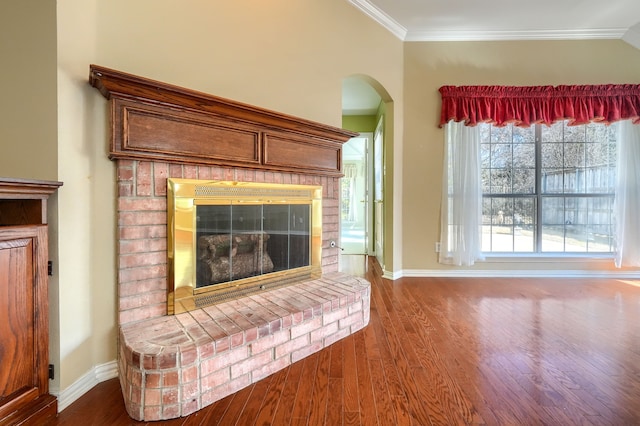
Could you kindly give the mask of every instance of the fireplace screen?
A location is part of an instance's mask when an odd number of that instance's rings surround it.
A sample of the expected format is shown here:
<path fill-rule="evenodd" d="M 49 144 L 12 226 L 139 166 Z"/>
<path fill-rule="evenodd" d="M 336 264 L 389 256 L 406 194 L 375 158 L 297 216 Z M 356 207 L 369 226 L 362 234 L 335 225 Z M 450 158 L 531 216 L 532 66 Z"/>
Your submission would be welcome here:
<path fill-rule="evenodd" d="M 310 265 L 311 230 L 310 225 L 310 205 L 284 204 L 282 205 L 204 205 L 196 206 L 196 288 L 286 270 Z"/>
<path fill-rule="evenodd" d="M 168 188 L 169 264 L 170 268 L 169 313 L 179 313 L 250 293 L 306 278 L 319 276 L 321 255 L 321 187 L 302 185 L 288 185 L 169 179 Z"/>

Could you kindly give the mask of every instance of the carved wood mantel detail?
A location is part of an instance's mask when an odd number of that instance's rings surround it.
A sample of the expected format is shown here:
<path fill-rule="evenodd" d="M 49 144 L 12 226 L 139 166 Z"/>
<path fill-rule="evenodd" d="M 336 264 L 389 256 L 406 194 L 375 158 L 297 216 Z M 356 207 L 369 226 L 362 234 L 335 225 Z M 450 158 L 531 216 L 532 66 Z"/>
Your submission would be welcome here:
<path fill-rule="evenodd" d="M 111 100 L 111 115 L 112 137 L 109 155 L 111 159 L 126 159 L 149 160 L 195 164 L 217 165 L 329 176 L 342 176 L 342 144 L 357 133 L 183 88 L 98 66 L 90 65 L 90 84 Z"/>

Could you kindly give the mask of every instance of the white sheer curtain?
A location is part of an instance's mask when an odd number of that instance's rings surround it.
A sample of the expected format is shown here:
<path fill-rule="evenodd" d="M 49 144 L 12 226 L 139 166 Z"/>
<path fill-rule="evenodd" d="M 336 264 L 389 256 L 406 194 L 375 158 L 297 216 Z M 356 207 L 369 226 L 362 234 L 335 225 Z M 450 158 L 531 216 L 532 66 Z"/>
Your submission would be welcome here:
<path fill-rule="evenodd" d="M 615 263 L 617 267 L 632 266 L 640 266 L 640 125 L 633 125 L 630 119 L 619 122 L 618 137 L 618 151 L 616 197 L 615 202 L 616 234 L 617 246 L 615 256 Z"/>
<path fill-rule="evenodd" d="M 482 191 L 480 171 L 480 136 L 478 126 L 468 127 L 462 122 L 455 122 L 451 120 L 445 126 L 445 151 L 441 211 L 441 244 L 439 258 L 440 263 L 462 266 L 469 266 L 474 264 L 476 260 L 483 260 L 481 244 L 482 200 Z"/>

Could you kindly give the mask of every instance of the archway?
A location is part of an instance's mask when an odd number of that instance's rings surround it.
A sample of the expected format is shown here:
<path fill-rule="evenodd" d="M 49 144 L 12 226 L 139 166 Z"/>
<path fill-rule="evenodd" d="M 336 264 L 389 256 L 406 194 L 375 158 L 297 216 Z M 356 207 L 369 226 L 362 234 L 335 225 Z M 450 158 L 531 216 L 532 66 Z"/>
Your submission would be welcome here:
<path fill-rule="evenodd" d="M 353 75 L 344 78 L 342 83 L 343 93 L 342 99 L 343 127 L 360 133 L 359 137 L 354 138 L 344 145 L 343 156 L 343 171 L 345 175 L 341 183 L 341 219 L 340 224 L 341 242 L 344 254 L 361 254 L 374 255 L 384 270 L 386 252 L 390 249 L 391 239 L 385 238 L 385 212 L 391 199 L 385 196 L 391 177 L 387 173 L 385 152 L 388 148 L 387 129 L 393 127 L 386 125 L 392 114 L 387 114 L 387 109 L 391 103 L 390 97 L 379 82 L 366 75 Z"/>

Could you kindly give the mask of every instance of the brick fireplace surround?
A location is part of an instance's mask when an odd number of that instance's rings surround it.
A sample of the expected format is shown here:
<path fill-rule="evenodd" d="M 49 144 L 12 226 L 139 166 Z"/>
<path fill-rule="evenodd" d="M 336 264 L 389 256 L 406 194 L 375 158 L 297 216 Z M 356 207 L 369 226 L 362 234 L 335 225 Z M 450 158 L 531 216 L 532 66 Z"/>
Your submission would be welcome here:
<path fill-rule="evenodd" d="M 111 126 L 110 159 L 115 161 L 117 170 L 119 375 L 126 408 L 132 419 L 148 421 L 170 419 L 188 415 L 273 373 L 365 327 L 370 315 L 370 285 L 366 280 L 338 273 L 338 248 L 329 246 L 332 240 L 339 241 L 339 193 L 343 143 L 357 134 L 344 130 L 91 64 L 89 82 L 110 102 Z M 323 187 L 321 278 L 296 283 L 175 315 L 167 315 L 169 264 L 167 254 L 167 178 L 315 185 Z"/>
<path fill-rule="evenodd" d="M 329 240 L 338 240 L 338 209 L 339 178 L 209 166 L 196 166 L 132 160 L 117 160 L 119 260 L 119 362 L 120 380 L 128 414 L 136 420 L 161 420 L 185 416 L 245 387 L 361 329 L 369 322 L 370 286 L 366 280 L 338 273 L 338 249 L 328 247 Z M 322 278 L 173 316 L 166 315 L 167 281 L 167 257 L 166 252 L 167 220 L 166 181 L 167 177 L 323 185 L 323 235 Z"/>

